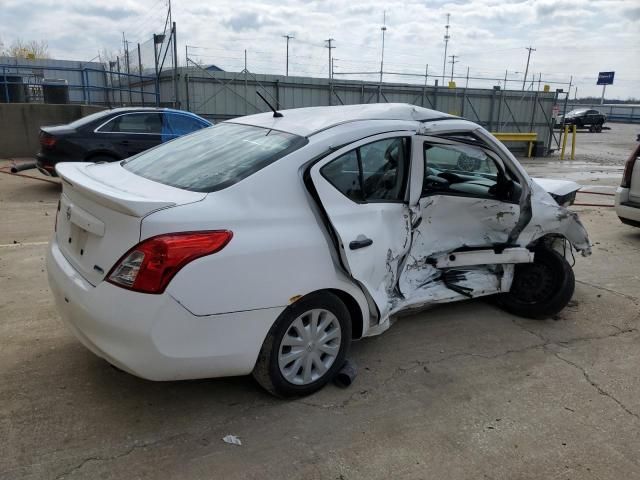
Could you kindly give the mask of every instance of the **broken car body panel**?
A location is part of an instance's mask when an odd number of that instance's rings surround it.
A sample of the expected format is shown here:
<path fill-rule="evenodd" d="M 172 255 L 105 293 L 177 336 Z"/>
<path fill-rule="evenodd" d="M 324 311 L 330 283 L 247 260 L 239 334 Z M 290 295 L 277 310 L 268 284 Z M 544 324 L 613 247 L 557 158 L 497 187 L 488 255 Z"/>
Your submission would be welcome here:
<path fill-rule="evenodd" d="M 381 136 L 354 143 L 327 157 L 313 167 L 311 176 L 337 238 L 343 265 L 374 302 L 378 310 L 378 318 L 366 335 L 377 335 L 388 328 L 391 315 L 405 309 L 478 297 L 510 291 L 515 264 L 534 262 L 533 246 L 543 237 L 564 238 L 585 256 L 591 252 L 586 231 L 575 213 L 559 205 L 550 194 L 566 195 L 580 188 L 575 182 L 531 178 L 508 150 L 485 130 L 466 120 L 448 118 L 418 123 L 412 135 L 411 164 L 406 167 L 411 173 L 403 203 L 355 203 L 323 178 L 320 169 L 358 146 L 373 142 Z M 350 243 L 373 239 L 371 246 L 351 250 Z M 385 138 L 401 135 L 395 132 Z"/>

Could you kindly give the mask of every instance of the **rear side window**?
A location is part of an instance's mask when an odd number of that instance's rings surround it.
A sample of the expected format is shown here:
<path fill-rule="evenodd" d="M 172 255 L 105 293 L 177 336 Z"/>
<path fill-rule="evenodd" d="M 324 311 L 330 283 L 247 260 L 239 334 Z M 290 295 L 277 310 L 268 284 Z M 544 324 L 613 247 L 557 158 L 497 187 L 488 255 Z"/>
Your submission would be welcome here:
<path fill-rule="evenodd" d="M 132 113 L 118 116 L 113 119 L 98 129 L 99 132 L 120 133 L 157 134 L 162 133 L 162 118 L 160 113 Z"/>
<path fill-rule="evenodd" d="M 404 201 L 404 196 L 406 179 L 408 175 L 409 157 L 409 147 L 407 138 L 390 138 L 364 145 L 341 156 L 321 168 L 322 175 L 336 188 L 349 198 L 357 202 Z"/>
<path fill-rule="evenodd" d="M 229 123 L 222 123 L 213 127 L 202 129 L 190 135 L 182 137 L 142 153 L 122 163 L 125 169 L 150 180 L 190 191 L 209 192 L 220 190 L 236 183 L 279 159 L 300 148 L 307 143 L 306 138 L 283 132 L 259 127 Z"/>
<path fill-rule="evenodd" d="M 165 116 L 165 122 L 170 134 L 181 136 L 203 128 L 208 125 L 197 119 L 183 114 L 167 113 Z"/>

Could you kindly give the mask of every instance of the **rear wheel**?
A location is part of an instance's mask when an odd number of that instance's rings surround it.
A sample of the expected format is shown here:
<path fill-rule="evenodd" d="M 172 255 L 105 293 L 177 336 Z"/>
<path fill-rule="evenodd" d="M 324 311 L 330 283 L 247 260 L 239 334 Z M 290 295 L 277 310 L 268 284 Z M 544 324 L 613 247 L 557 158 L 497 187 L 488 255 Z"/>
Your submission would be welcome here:
<path fill-rule="evenodd" d="M 536 249 L 533 263 L 516 265 L 513 282 L 510 291 L 498 297 L 499 304 L 506 310 L 516 315 L 536 319 L 542 319 L 550 317 L 560 312 L 569 302 L 573 295 L 575 287 L 575 277 L 571 267 L 563 256 L 549 247 L 543 246 Z"/>
<path fill-rule="evenodd" d="M 284 397 L 308 395 L 318 390 L 330 382 L 344 363 L 351 341 L 351 318 L 348 310 L 338 297 L 328 292 L 318 292 L 306 296 L 287 308 L 278 318 L 265 339 L 254 370 L 253 375 L 260 385 L 274 395 Z"/>

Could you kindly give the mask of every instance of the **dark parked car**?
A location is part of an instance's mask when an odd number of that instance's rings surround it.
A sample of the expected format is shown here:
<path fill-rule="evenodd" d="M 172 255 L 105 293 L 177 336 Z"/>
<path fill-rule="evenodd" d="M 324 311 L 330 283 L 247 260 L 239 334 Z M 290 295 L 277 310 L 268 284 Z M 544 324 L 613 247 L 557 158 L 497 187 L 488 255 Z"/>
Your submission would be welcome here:
<path fill-rule="evenodd" d="M 87 161 L 92 162 L 110 162 L 123 159 L 175 138 L 212 125 L 209 121 L 189 112 L 163 108 L 117 108 L 91 114 L 66 125 L 50 126 L 41 127 L 39 140 L 41 148 L 37 155 L 36 166 L 45 175 L 55 175 L 55 164 L 59 162 Z"/>
<path fill-rule="evenodd" d="M 567 113 L 564 117 L 560 115 L 557 120 L 557 125 L 561 126 L 566 125 L 576 125 L 577 128 L 588 127 L 593 131 L 601 131 L 603 125 L 607 119 L 606 115 L 592 109 L 582 108 L 584 109 L 575 109 Z"/>

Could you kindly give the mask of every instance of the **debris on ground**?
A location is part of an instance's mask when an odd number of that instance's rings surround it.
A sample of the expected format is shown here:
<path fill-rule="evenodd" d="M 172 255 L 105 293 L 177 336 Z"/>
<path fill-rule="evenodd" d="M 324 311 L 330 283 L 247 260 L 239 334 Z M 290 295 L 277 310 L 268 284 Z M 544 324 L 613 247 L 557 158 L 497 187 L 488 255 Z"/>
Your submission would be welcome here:
<path fill-rule="evenodd" d="M 234 435 L 226 435 L 222 440 L 226 443 L 234 445 L 241 446 L 242 444 L 240 438 Z"/>

